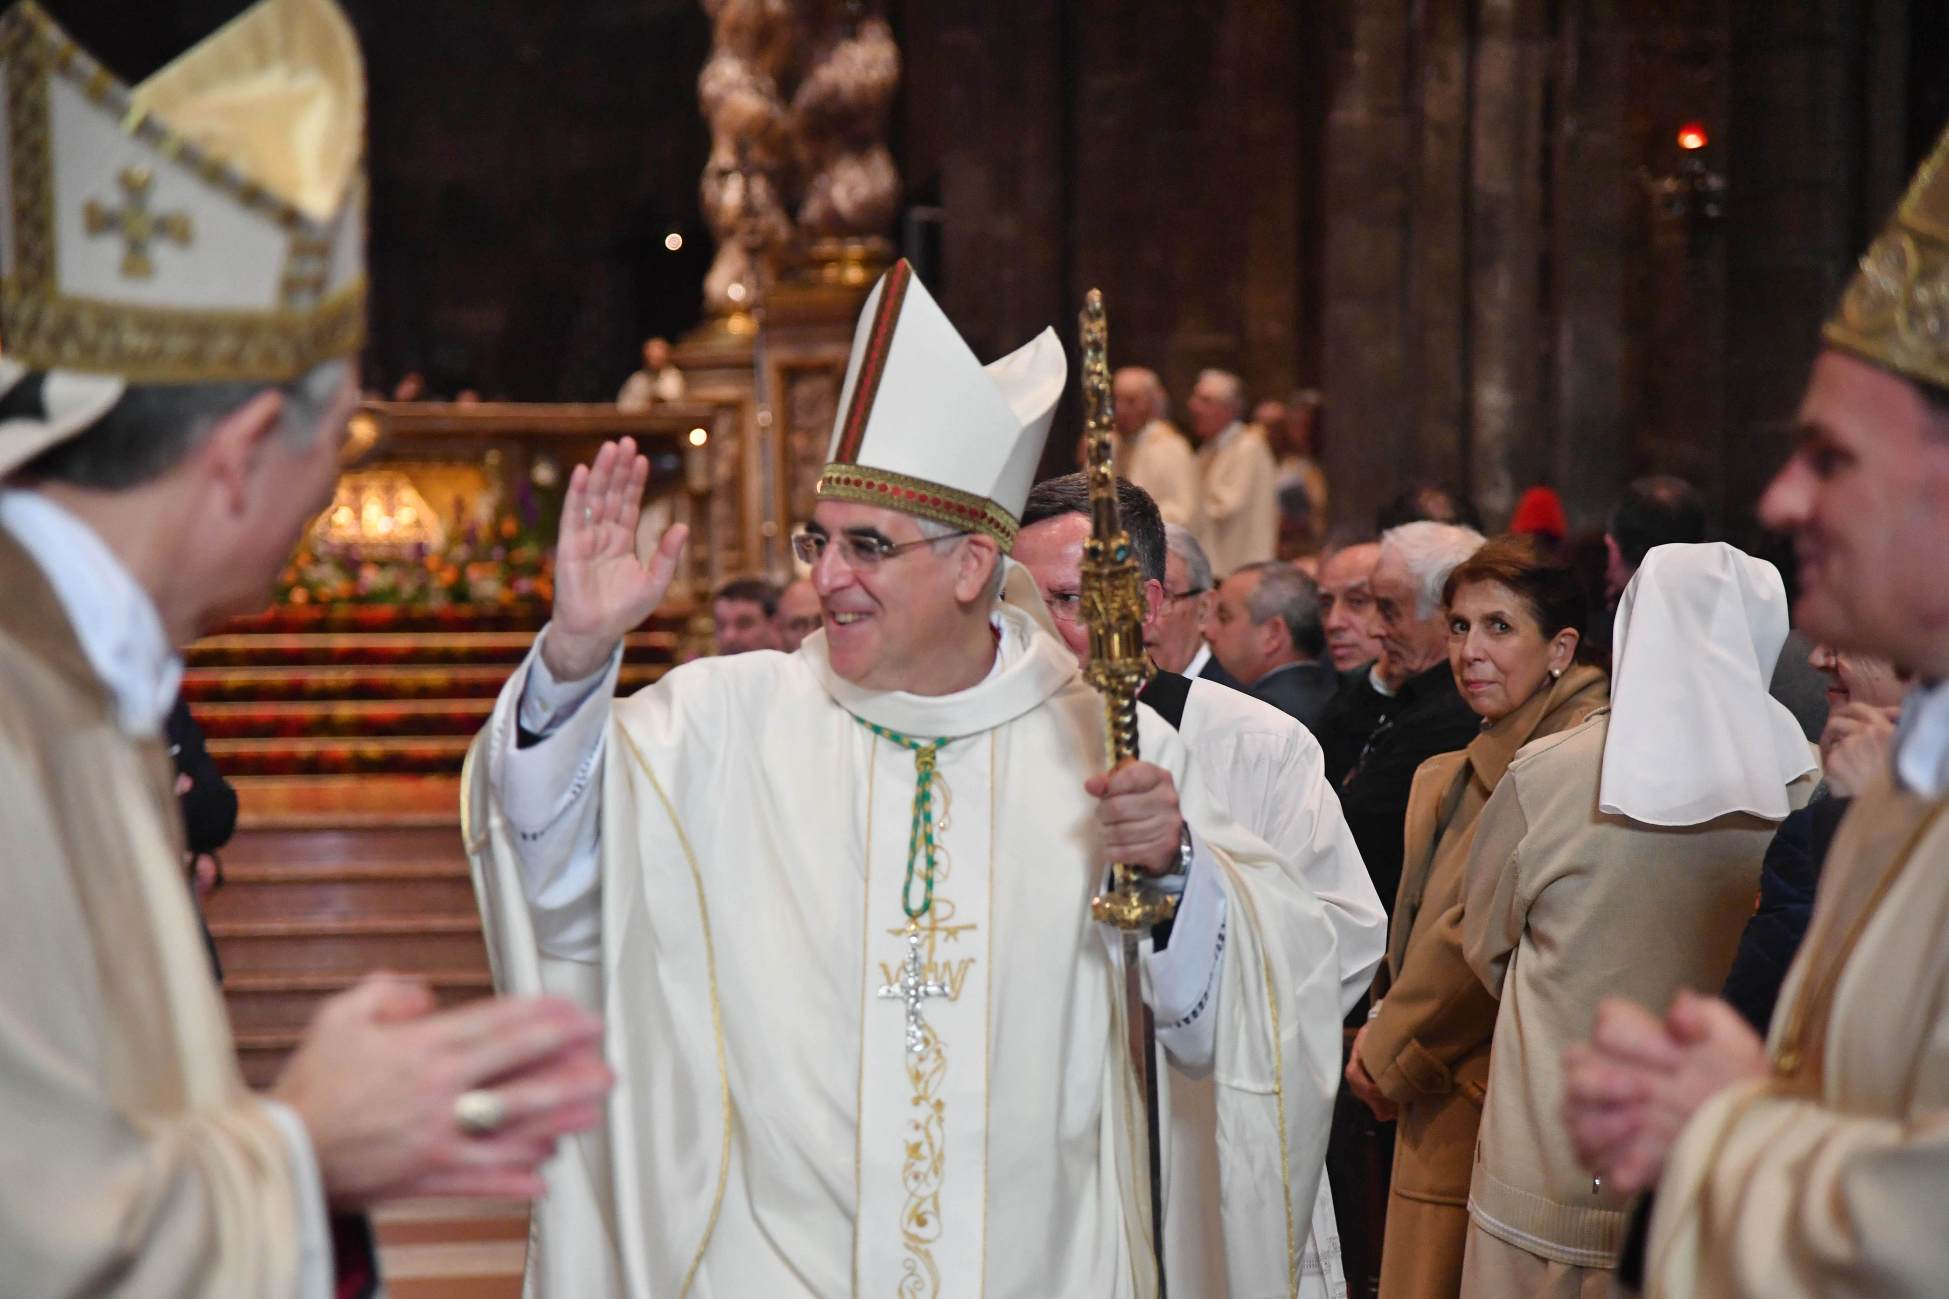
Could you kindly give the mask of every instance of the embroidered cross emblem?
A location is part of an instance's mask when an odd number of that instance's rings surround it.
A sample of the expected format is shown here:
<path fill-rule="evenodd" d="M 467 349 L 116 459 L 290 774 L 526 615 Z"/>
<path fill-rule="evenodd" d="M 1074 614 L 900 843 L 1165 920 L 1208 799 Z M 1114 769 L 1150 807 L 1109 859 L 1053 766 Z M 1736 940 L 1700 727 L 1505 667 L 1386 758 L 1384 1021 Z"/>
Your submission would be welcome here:
<path fill-rule="evenodd" d="M 922 1016 L 921 1003 L 924 998 L 949 996 L 951 990 L 945 983 L 927 982 L 924 978 L 921 950 L 922 932 L 916 924 L 907 930 L 908 951 L 899 980 L 879 989 L 878 998 L 904 1000 L 906 1015 L 906 1043 L 909 1056 L 919 1056 L 925 1051 L 928 1029 Z"/>
<path fill-rule="evenodd" d="M 120 173 L 119 180 L 126 197 L 125 206 L 112 210 L 97 200 L 89 200 L 84 209 L 85 228 L 90 236 L 117 234 L 126 242 L 126 250 L 120 269 L 124 278 L 151 279 L 155 268 L 150 253 L 151 245 L 160 240 L 168 240 L 180 246 L 189 246 L 194 232 L 190 217 L 184 213 L 157 214 L 148 206 L 155 178 L 149 167 L 127 167 Z"/>

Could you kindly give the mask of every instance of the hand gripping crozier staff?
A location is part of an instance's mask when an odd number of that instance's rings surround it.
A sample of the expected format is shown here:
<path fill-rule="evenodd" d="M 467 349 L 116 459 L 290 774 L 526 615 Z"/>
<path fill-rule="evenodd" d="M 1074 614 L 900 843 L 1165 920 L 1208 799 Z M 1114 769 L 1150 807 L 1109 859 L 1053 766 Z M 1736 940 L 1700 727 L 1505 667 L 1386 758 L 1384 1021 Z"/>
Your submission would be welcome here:
<path fill-rule="evenodd" d="M 791 655 L 768 651 L 688 663 L 627 700 L 611 701 L 622 637 L 661 600 L 684 536 L 667 534 L 646 566 L 630 548 L 647 466 L 625 441 L 571 477 L 553 620 L 506 689 L 470 760 L 467 814 L 498 978 L 505 987 L 566 990 L 601 1010 L 620 1083 L 602 1130 L 555 1170 L 530 1259 L 530 1282 L 541 1296 L 941 1295 L 1135 1297 L 1157 1293 L 1142 1100 L 1122 1031 L 1122 948 L 1089 910 L 1113 859 L 1156 879 L 1179 874 L 1183 899 L 1167 947 L 1138 949 L 1160 1043 L 1179 1066 L 1213 1073 L 1221 1115 L 1229 1276 L 1237 1296 L 1294 1293 L 1334 1082 L 1307 1061 L 1335 1056 L 1308 1034 L 1337 1036 L 1337 961 L 1325 912 L 1264 847 L 1206 813 L 1175 733 L 1139 708 L 1143 761 L 1104 775 L 1103 707 L 1042 617 L 1033 584 L 1006 559 L 1067 368 L 1052 332 L 984 368 L 903 262 L 872 290 L 859 323 L 815 514 L 795 541 L 820 597 L 824 626 Z M 1001 597 L 1011 584 L 1037 613 Z"/>
<path fill-rule="evenodd" d="M 329 499 L 354 388 L 349 360 L 362 338 L 363 72 L 350 27 L 330 0 L 267 0 L 134 90 L 125 89 L 29 3 L 1 16 L 0 324 L 8 351 L 0 369 L 0 845 L 0 1288 L 11 1294 L 315 1299 L 371 1293 L 370 1260 L 347 1248 L 341 1269 L 325 1215 L 411 1194 L 532 1195 L 557 1135 L 591 1123 L 609 1080 L 588 1014 L 560 1001 L 491 1002 L 440 1015 L 423 985 L 382 976 L 327 1002 L 267 1097 L 246 1090 L 181 875 L 181 826 L 162 729 L 182 671 L 175 647 L 227 614 L 260 606 L 302 527 Z"/>

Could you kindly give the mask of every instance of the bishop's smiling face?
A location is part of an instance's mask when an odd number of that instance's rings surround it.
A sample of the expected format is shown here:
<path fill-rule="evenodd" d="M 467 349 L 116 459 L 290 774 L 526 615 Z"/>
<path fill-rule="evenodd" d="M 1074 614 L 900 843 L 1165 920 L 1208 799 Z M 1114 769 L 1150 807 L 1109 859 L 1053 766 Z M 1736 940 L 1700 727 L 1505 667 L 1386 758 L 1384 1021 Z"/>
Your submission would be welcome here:
<path fill-rule="evenodd" d="M 978 681 L 993 657 L 993 638 L 987 627 L 989 578 L 994 570 L 983 554 L 1000 563 L 999 549 L 985 535 L 944 538 L 931 545 L 917 545 L 876 561 L 858 562 L 858 552 L 925 540 L 920 523 L 914 516 L 886 508 L 831 500 L 819 502 L 807 530 L 828 540 L 810 576 L 820 602 L 829 661 L 838 677 L 868 688 L 928 695 L 947 693 Z"/>
<path fill-rule="evenodd" d="M 1912 384 L 1832 347 L 1817 357 L 1800 413 L 1802 443 L 1769 486 L 1758 507 L 1762 523 L 1794 534 L 1800 593 L 1794 607 L 1796 625 L 1821 642 L 1883 656 L 1928 677 L 1949 674 L 1949 505 L 1949 416 L 1931 408 Z"/>

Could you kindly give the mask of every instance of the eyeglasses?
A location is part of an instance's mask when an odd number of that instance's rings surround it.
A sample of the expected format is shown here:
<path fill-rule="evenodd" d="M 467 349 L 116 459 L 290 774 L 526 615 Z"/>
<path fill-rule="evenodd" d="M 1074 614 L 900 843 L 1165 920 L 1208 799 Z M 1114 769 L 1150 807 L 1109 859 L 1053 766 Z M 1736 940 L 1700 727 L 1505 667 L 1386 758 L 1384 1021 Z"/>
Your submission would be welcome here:
<path fill-rule="evenodd" d="M 841 533 L 836 538 L 820 533 L 802 531 L 794 534 L 791 539 L 793 552 L 799 561 L 809 566 L 816 565 L 829 545 L 837 545 L 841 556 L 849 567 L 857 571 L 874 571 L 884 561 L 925 546 L 972 535 L 971 530 L 963 530 L 936 537 L 926 537 L 903 543 L 894 543 L 870 534 Z"/>
<path fill-rule="evenodd" d="M 1080 620 L 1081 593 L 1076 591 L 1068 592 L 1050 592 L 1045 595 L 1045 601 L 1053 617 L 1060 621 L 1073 624 Z"/>
<path fill-rule="evenodd" d="M 1195 598 L 1208 592 L 1211 588 L 1207 587 L 1198 587 L 1175 593 L 1166 591 L 1162 597 L 1164 601 L 1172 603 Z"/>

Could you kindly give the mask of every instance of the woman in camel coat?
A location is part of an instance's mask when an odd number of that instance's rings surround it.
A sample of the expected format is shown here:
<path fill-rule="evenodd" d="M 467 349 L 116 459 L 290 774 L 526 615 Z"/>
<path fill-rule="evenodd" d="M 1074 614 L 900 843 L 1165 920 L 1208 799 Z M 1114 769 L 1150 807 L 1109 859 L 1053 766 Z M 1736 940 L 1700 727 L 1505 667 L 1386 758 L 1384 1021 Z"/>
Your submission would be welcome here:
<path fill-rule="evenodd" d="M 1467 1224 L 1466 1198 L 1497 1005 L 1462 958 L 1460 901 L 1462 872 L 1479 813 L 1516 753 L 1531 741 L 1573 727 L 1608 701 L 1604 673 L 1575 661 L 1585 609 L 1581 588 L 1568 566 L 1541 554 L 1525 539 L 1491 541 L 1450 575 L 1445 590 L 1452 667 L 1458 687 L 1485 725 L 1468 749 L 1431 758 L 1416 771 L 1406 818 L 1404 868 L 1392 915 L 1388 955 L 1375 985 L 1373 1014 L 1356 1041 L 1347 1073 L 1348 1086 L 1382 1118 L 1399 1117 L 1383 1249 L 1381 1299 L 1453 1299 L 1459 1289 Z"/>
<path fill-rule="evenodd" d="M 1778 823 L 1810 794 L 1818 763 L 1793 717 L 1766 689 L 1787 631 L 1785 591 L 1773 567 L 1722 544 L 1655 547 L 1625 593 L 1616 617 L 1613 707 L 1531 748 L 1513 763 L 1480 817 L 1464 880 L 1463 947 L 1484 988 L 1500 996 L 1484 1113 L 1468 1199 L 1470 1221 L 1462 1287 L 1464 1299 L 1608 1299 L 1626 1222 L 1626 1199 L 1580 1170 L 1562 1118 L 1564 1048 L 1588 1035 L 1599 999 L 1622 995 L 1662 1015 L 1680 988 L 1712 994 L 1721 986 L 1754 901 L 1763 855 Z"/>

